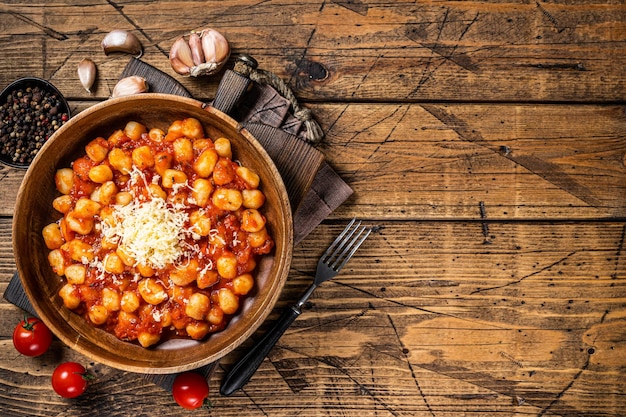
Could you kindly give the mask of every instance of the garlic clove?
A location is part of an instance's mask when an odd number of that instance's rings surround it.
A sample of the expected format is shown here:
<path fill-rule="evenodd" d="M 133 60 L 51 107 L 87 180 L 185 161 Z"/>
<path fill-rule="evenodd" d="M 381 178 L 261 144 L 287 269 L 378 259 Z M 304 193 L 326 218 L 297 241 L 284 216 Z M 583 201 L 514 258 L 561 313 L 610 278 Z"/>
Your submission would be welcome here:
<path fill-rule="evenodd" d="M 227 60 L 230 55 L 230 48 L 227 39 L 219 32 L 213 29 L 206 29 L 201 32 L 202 44 L 206 63 L 215 63 L 219 64 Z"/>
<path fill-rule="evenodd" d="M 174 43 L 171 47 L 169 57 L 172 68 L 179 74 L 184 75 L 189 75 L 190 69 L 194 64 L 191 49 L 188 43 L 183 37 L 179 37 Z"/>
<path fill-rule="evenodd" d="M 132 33 L 125 30 L 113 30 L 106 35 L 102 41 L 101 45 L 106 55 L 113 52 L 122 52 L 131 54 L 138 58 L 142 55 L 143 51 L 142 46 L 138 38 Z"/>
<path fill-rule="evenodd" d="M 172 46 L 170 52 L 170 62 L 172 67 L 178 74 L 185 75 L 190 75 L 196 77 L 206 75 L 211 75 L 217 73 L 228 60 L 230 56 L 230 47 L 226 38 L 216 30 L 208 28 L 203 30 L 199 34 L 195 31 L 190 34 L 188 41 L 182 36 L 177 39 Z"/>
<path fill-rule="evenodd" d="M 213 29 L 206 29 L 201 32 L 200 36 L 202 41 L 202 46 L 204 54 L 204 63 L 192 67 L 190 71 L 190 75 L 195 77 L 214 74 L 220 71 L 220 70 L 227 61 L 230 55 L 230 47 L 228 42 L 222 34 Z"/>
<path fill-rule="evenodd" d="M 82 85 L 88 93 L 91 93 L 91 88 L 94 84 L 97 72 L 96 66 L 94 62 L 88 58 L 84 58 L 79 62 L 77 71 L 79 79 Z"/>
<path fill-rule="evenodd" d="M 115 86 L 111 95 L 112 98 L 121 97 L 136 94 L 144 93 L 148 91 L 148 85 L 146 79 L 142 77 L 138 76 L 129 76 L 118 81 L 118 82 Z"/>
<path fill-rule="evenodd" d="M 200 36 L 195 32 L 191 32 L 188 43 L 190 48 L 193 62 L 194 65 L 199 65 L 205 62 L 204 53 L 202 47 L 202 42 Z"/>

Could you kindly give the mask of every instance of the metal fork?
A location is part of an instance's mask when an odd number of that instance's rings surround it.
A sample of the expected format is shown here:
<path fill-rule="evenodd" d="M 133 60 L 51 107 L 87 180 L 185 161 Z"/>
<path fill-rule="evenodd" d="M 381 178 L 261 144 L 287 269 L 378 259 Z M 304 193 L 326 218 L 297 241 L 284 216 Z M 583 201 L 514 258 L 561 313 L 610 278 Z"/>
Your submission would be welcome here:
<path fill-rule="evenodd" d="M 336 276 L 373 230 L 361 225 L 361 221 L 353 219 L 332 243 L 318 261 L 314 282 L 304 293 L 297 303 L 286 309 L 276 323 L 263 337 L 230 371 L 225 377 L 220 389 L 221 395 L 229 395 L 241 388 L 247 383 L 263 361 L 266 356 L 287 329 L 301 313 L 302 308 L 315 289 L 322 283 Z"/>

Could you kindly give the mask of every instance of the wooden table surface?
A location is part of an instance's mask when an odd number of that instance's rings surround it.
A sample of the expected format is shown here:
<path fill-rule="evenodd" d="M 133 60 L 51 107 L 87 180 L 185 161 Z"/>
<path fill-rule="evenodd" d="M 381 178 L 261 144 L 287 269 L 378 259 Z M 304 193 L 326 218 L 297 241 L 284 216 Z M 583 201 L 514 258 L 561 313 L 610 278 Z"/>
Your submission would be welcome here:
<path fill-rule="evenodd" d="M 4 299 L 0 304 L 0 416 L 165 416 L 192 415 L 233 416 L 626 416 L 626 8 L 622 0 L 503 1 L 247 1 L 68 1 L 37 2 L 0 0 L 0 87 L 24 75 L 49 79 L 70 101 L 73 115 L 108 97 L 129 56 L 103 54 L 99 42 L 112 29 L 132 30 L 145 46 L 142 60 L 177 78 L 198 100 L 212 100 L 220 77 L 198 80 L 177 76 L 169 66 L 168 51 L 175 38 L 193 29 L 216 28 L 228 37 L 234 54 L 248 53 L 288 83 L 302 104 L 310 108 L 327 136 L 318 148 L 355 193 L 295 248 L 290 277 L 270 322 L 310 284 L 318 256 L 347 221 L 354 216 L 384 228 L 372 235 L 340 275 L 317 290 L 302 315 L 285 334 L 244 389 L 228 397 L 219 396 L 219 386 L 226 371 L 253 344 L 251 340 L 223 359 L 210 379 L 212 411 L 186 412 L 175 404 L 170 394 L 144 377 L 95 363 L 55 341 L 50 352 L 36 359 L 20 356 L 11 345 L 12 329 L 24 313 Z M 24 171 L 0 167 L 0 291 L 4 291 L 15 270 L 11 241 L 12 210 Z M 50 375 L 57 364 L 68 359 L 82 362 L 98 377 L 85 394 L 74 400 L 61 399 L 51 390 Z M 81 88 L 75 68 L 85 56 L 95 60 L 100 73 L 92 95 Z M 251 339 L 256 339 L 270 326 L 268 321 Z"/>

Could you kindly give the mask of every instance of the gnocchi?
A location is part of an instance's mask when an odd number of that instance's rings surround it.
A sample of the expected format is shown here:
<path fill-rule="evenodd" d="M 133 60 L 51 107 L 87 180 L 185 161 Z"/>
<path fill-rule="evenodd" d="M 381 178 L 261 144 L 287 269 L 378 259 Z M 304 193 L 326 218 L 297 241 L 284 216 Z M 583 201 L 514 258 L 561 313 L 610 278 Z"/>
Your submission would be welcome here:
<path fill-rule="evenodd" d="M 49 250 L 48 262 L 62 282 L 58 293 L 65 307 L 81 315 L 93 325 L 111 333 L 120 339 L 147 347 L 171 337 L 186 337 L 199 340 L 211 333 L 221 331 L 239 310 L 243 299 L 255 288 L 254 270 L 259 257 L 270 252 L 274 245 L 263 211 L 265 196 L 260 187 L 260 177 L 253 170 L 234 161 L 231 141 L 226 137 L 211 138 L 206 135 L 200 122 L 192 117 L 173 121 L 167 128 L 149 127 L 132 120 L 106 138 L 97 136 L 85 146 L 85 153 L 70 166 L 57 169 L 53 185 L 60 194 L 51 205 L 60 215 L 60 219 L 42 228 L 42 239 Z"/>

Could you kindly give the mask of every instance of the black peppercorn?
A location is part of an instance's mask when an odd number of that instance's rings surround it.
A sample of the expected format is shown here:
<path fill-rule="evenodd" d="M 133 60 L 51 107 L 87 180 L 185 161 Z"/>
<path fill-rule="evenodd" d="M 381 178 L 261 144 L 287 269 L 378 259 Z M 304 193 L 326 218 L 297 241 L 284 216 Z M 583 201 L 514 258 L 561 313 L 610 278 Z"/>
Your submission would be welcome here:
<path fill-rule="evenodd" d="M 2 93 L 7 96 L 0 99 L 0 159 L 10 164 L 26 166 L 31 162 L 37 152 L 53 133 L 69 119 L 69 110 L 65 101 L 55 89 L 46 87 L 45 83 L 40 83 L 35 80 L 26 79 L 24 83 L 16 82 L 13 88 L 9 87 Z"/>

